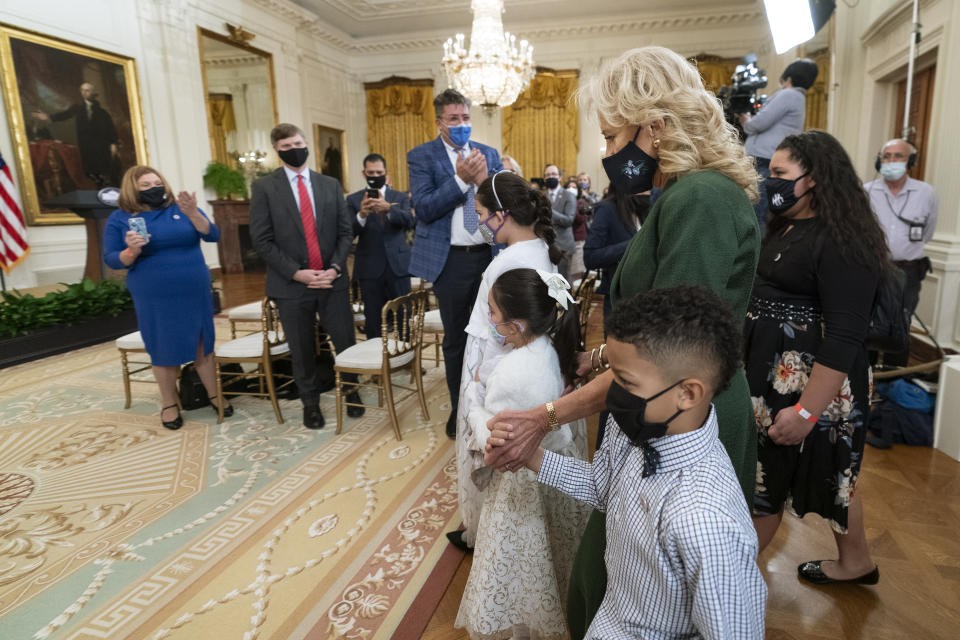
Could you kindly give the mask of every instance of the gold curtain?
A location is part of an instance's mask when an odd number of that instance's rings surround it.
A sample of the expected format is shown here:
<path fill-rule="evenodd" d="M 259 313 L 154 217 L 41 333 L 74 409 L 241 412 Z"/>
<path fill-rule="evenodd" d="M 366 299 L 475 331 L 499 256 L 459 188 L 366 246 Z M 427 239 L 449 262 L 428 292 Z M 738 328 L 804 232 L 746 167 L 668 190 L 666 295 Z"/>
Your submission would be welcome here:
<path fill-rule="evenodd" d="M 827 130 L 827 104 L 829 88 L 830 68 L 830 56 L 829 49 L 822 49 L 807 55 L 818 65 L 818 73 L 816 81 L 806 93 L 806 109 L 805 130 L 814 129 Z"/>
<path fill-rule="evenodd" d="M 737 65 L 741 63 L 740 58 L 724 58 L 714 55 L 703 53 L 691 58 L 696 64 L 707 90 L 716 93 L 722 86 L 731 84 L 731 79 Z"/>
<path fill-rule="evenodd" d="M 556 164 L 564 175 L 576 175 L 579 144 L 579 131 L 578 110 L 575 102 L 571 99 L 578 85 L 578 72 L 541 70 L 536 74 L 527 90 L 520 95 L 513 105 L 502 109 L 502 141 L 503 153 L 513 156 L 524 169 L 525 175 L 532 177 L 542 175 L 542 169 L 548 163 Z"/>
<path fill-rule="evenodd" d="M 393 189 L 404 191 L 409 190 L 406 154 L 410 149 L 431 139 L 436 136 L 435 117 L 433 106 L 433 80 L 411 80 L 403 78 L 389 78 L 381 82 L 365 84 L 367 111 L 367 134 L 369 151 L 385 157 Z"/>
<path fill-rule="evenodd" d="M 234 164 L 226 148 L 226 133 L 237 130 L 234 111 L 232 104 L 232 95 L 227 93 L 209 93 L 207 102 L 209 123 L 209 134 L 214 152 L 213 160 L 230 166 Z"/>

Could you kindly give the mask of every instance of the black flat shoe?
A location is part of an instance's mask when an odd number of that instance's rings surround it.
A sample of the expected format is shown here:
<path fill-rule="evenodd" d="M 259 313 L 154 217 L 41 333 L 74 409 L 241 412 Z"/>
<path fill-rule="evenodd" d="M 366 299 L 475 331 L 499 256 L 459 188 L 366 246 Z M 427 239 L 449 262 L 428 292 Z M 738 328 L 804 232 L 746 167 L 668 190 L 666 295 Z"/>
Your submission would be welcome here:
<path fill-rule="evenodd" d="M 316 430 L 322 429 L 325 425 L 325 421 L 319 407 L 304 407 L 303 412 L 303 423 L 306 428 Z"/>
<path fill-rule="evenodd" d="M 234 414 L 234 410 L 231 404 L 228 403 L 223 409 L 223 414 L 224 418 L 229 418 Z M 225 402 L 225 398 L 216 395 L 211 397 L 210 398 L 211 402 L 210 406 L 212 407 L 213 411 L 219 415 L 219 410 L 217 405 L 213 404 L 212 399 L 219 397 L 221 402 Z"/>
<path fill-rule="evenodd" d="M 182 417 L 180 413 L 178 405 L 174 404 L 166 407 L 163 407 L 161 411 L 161 421 L 163 426 L 168 429 L 172 430 L 176 430 L 182 427 L 183 423 Z M 162 418 L 163 412 L 170 408 L 178 408 L 177 416 L 174 420 L 170 421 L 164 421 Z"/>
<path fill-rule="evenodd" d="M 445 431 L 448 438 L 452 440 L 456 440 L 456 412 L 454 411 L 449 416 L 446 424 Z"/>
<path fill-rule="evenodd" d="M 468 546 L 463 540 L 462 535 L 463 531 L 461 530 L 451 531 L 446 533 L 446 537 L 451 544 L 465 553 L 473 553 L 473 548 Z"/>
<path fill-rule="evenodd" d="M 347 417 L 356 418 L 362 417 L 365 413 L 365 407 L 348 405 L 346 408 Z M 354 391 L 345 395 L 345 401 L 353 403 L 361 404 L 362 402 L 358 392 Z"/>
<path fill-rule="evenodd" d="M 798 573 L 799 577 L 814 584 L 822 585 L 836 583 L 845 583 L 869 585 L 874 585 L 878 583 L 879 579 L 879 571 L 877 565 L 872 571 L 855 578 L 849 579 L 835 579 L 831 578 L 824 573 L 822 569 L 822 564 L 823 560 L 809 561 L 798 566 Z"/>

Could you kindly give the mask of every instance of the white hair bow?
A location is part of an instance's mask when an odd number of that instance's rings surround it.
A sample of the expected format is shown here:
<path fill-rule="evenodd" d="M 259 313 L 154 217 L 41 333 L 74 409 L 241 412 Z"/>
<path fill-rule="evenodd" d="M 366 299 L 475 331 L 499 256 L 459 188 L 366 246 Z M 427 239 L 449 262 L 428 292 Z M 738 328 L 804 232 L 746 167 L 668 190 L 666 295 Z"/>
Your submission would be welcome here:
<path fill-rule="evenodd" d="M 564 277 L 558 273 L 553 273 L 538 269 L 537 273 L 548 288 L 548 295 L 557 301 L 558 304 L 566 311 L 568 307 L 568 302 L 575 302 L 574 298 L 569 294 L 570 285 Z"/>

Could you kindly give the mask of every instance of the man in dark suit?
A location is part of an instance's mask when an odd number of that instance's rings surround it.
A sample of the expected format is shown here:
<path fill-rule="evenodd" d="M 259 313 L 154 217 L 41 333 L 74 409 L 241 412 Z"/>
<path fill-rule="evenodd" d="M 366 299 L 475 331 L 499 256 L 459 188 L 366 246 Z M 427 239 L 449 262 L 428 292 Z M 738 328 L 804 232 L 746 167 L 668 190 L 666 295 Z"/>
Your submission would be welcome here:
<path fill-rule="evenodd" d="M 571 260 L 575 249 L 575 241 L 572 227 L 577 211 L 576 197 L 565 190 L 560 183 L 560 170 L 555 164 L 547 164 L 544 169 L 544 181 L 546 189 L 546 194 L 551 203 L 553 212 L 552 218 L 556 236 L 555 245 L 566 254 L 558 265 L 558 272 L 569 281 Z"/>
<path fill-rule="evenodd" d="M 93 84 L 85 82 L 80 85 L 81 101 L 62 111 L 53 114 L 37 111 L 32 114 L 37 120 L 52 121 L 75 120 L 77 144 L 80 152 L 84 173 L 99 186 L 119 185 L 118 163 L 113 162 L 118 155 L 118 138 L 114 124 L 108 112 L 101 107 L 95 96 L 95 88 Z"/>
<path fill-rule="evenodd" d="M 342 277 L 353 236 L 353 231 L 339 181 L 307 169 L 308 150 L 303 132 L 295 125 L 283 123 L 271 131 L 271 141 L 284 166 L 253 183 L 250 207 L 250 234 L 254 247 L 267 264 L 266 296 L 276 299 L 280 317 L 290 349 L 293 372 L 303 406 L 303 421 L 306 428 L 319 429 L 325 425 L 319 407 L 315 339 L 315 323 L 318 316 L 323 329 L 329 334 L 338 353 L 354 344 L 353 316 L 350 308 L 348 277 Z M 348 407 L 347 414 L 354 418 L 363 414 L 363 407 Z M 355 390 L 346 396 L 348 401 L 360 402 Z"/>
<path fill-rule="evenodd" d="M 359 237 L 355 257 L 353 275 L 360 282 L 366 319 L 366 335 L 368 339 L 381 337 L 381 310 L 385 302 L 410 292 L 409 264 L 411 251 L 406 241 L 406 230 L 414 228 L 415 222 L 411 212 L 410 197 L 404 192 L 395 191 L 387 186 L 386 160 L 380 154 L 370 154 L 365 157 L 363 174 L 367 187 L 347 196 L 347 210 L 353 223 L 354 234 Z"/>
<path fill-rule="evenodd" d="M 470 101 L 454 89 L 447 89 L 435 98 L 434 104 L 439 137 L 410 150 L 407 155 L 413 204 L 417 225 L 410 267 L 411 274 L 434 283 L 433 291 L 437 298 L 444 330 L 443 347 L 447 384 L 451 400 L 451 412 L 446 425 L 446 434 L 453 440 L 456 436 L 456 419 L 459 397 L 461 371 L 466 341 L 465 331 L 483 272 L 493 256 L 479 231 L 474 199 L 477 187 L 490 175 L 503 169 L 498 152 L 492 148 L 470 140 Z"/>

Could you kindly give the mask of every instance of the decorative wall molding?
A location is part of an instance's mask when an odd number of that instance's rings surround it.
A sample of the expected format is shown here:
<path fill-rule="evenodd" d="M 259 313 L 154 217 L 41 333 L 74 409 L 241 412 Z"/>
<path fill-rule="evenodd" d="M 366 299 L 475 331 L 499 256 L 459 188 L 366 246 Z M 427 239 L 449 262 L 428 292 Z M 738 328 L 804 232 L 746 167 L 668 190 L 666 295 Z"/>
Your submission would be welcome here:
<path fill-rule="evenodd" d="M 261 56 L 250 54 L 245 54 L 241 55 L 227 55 L 221 56 L 207 55 L 204 62 L 213 66 L 224 67 L 244 66 L 255 65 L 262 67 L 266 60 Z"/>
<path fill-rule="evenodd" d="M 749 25 L 765 20 L 764 11 L 751 9 L 734 11 L 698 11 L 671 15 L 641 16 L 613 22 L 609 19 L 590 21 L 578 20 L 573 22 L 543 26 L 531 24 L 514 26 L 511 30 L 516 36 L 533 42 L 560 39 L 592 38 L 606 36 Z M 439 49 L 448 36 L 434 32 L 405 36 L 371 37 L 356 38 L 323 21 L 321 17 L 289 0 L 253 0 L 256 4 L 296 25 L 299 29 L 346 54 L 365 55 Z M 330 0 L 330 3 L 353 17 L 369 11 L 376 11 L 378 19 L 384 17 L 391 6 L 404 7 L 403 12 L 423 13 L 423 1 L 416 3 L 414 10 L 408 2 L 373 3 L 362 0 Z M 436 4 L 438 9 L 450 7 L 448 0 L 426 0 Z"/>
<path fill-rule="evenodd" d="M 909 25 L 912 15 L 912 0 L 901 0 L 900 4 L 893 5 L 872 23 L 860 37 L 861 44 L 870 45 L 874 39 L 881 38 L 890 32 L 905 24 Z M 940 0 L 920 0 L 920 8 L 924 9 Z"/>

